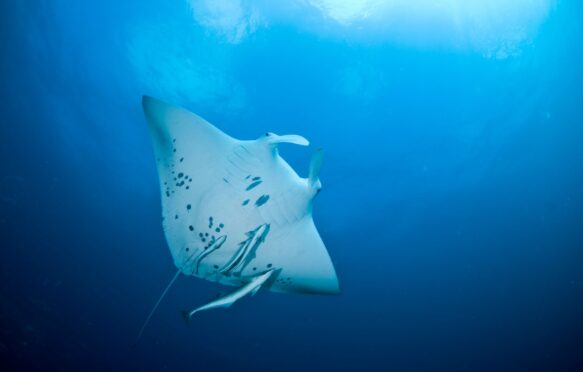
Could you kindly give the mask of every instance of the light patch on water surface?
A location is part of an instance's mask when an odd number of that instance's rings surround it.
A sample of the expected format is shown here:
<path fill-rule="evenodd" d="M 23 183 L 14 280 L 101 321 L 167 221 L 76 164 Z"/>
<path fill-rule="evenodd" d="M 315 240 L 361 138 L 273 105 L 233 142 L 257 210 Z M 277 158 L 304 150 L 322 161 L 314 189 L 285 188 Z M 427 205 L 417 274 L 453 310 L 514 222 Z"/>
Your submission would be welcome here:
<path fill-rule="evenodd" d="M 377 0 L 348 0 L 344 1 L 340 0 L 309 0 L 308 3 L 322 12 L 326 16 L 344 25 L 349 25 L 353 22 L 359 20 L 364 20 L 371 17 L 375 11 L 377 11 L 383 6 L 383 1 Z"/>
<path fill-rule="evenodd" d="M 285 24 L 326 37 L 361 42 L 393 42 L 418 47 L 445 47 L 457 50 L 469 50 L 478 52 L 487 58 L 505 59 L 519 54 L 524 47 L 530 44 L 555 4 L 556 0 L 411 0 L 305 0 L 269 1 L 221 0 L 188 0 L 196 22 L 221 38 L 235 44 L 242 42 L 252 34 L 270 25 Z"/>
<path fill-rule="evenodd" d="M 262 18 L 258 9 L 249 1 L 237 0 L 189 0 L 193 15 L 196 21 L 204 27 L 217 34 L 226 41 L 230 43 L 237 44 L 256 31 L 257 27 L 262 24 Z"/>

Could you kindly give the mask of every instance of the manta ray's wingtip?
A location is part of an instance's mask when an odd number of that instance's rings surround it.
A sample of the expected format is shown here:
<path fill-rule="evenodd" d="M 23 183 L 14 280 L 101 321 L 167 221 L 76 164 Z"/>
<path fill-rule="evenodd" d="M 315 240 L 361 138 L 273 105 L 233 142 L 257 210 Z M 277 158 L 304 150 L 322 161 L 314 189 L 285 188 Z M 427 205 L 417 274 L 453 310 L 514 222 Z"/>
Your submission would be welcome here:
<path fill-rule="evenodd" d="M 163 103 L 162 101 L 158 99 L 148 95 L 142 95 L 142 106 L 144 110 L 145 110 L 153 105 Z"/>
<path fill-rule="evenodd" d="M 142 108 L 147 119 L 151 126 L 158 129 L 167 127 L 168 116 L 176 110 L 180 109 L 171 105 L 164 101 L 154 97 L 147 95 L 142 95 Z"/>

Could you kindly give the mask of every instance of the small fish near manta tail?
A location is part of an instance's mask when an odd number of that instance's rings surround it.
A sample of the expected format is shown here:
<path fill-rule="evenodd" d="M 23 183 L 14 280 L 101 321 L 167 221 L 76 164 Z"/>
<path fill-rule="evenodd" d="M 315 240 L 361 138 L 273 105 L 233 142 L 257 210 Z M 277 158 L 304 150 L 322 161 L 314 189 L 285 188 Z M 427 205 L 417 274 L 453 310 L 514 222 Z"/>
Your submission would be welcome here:
<path fill-rule="evenodd" d="M 338 294 L 340 290 L 335 270 L 327 250 L 317 230 L 312 217 L 313 201 L 322 187 L 319 177 L 322 161 L 322 151 L 318 150 L 312 157 L 308 178 L 301 178 L 279 154 L 278 146 L 283 143 L 306 146 L 310 143 L 300 135 L 279 135 L 269 132 L 254 140 L 239 140 L 228 135 L 197 115 L 154 98 L 145 96 L 142 103 L 152 140 L 158 173 L 163 215 L 163 226 L 167 242 L 178 272 L 227 285 L 237 286 L 241 288 L 220 300 L 229 305 L 246 294 L 254 291 L 260 278 L 269 279 L 268 291 L 289 293 Z M 219 307 L 217 300 L 205 305 L 207 309 Z M 255 278 L 248 282 L 243 279 Z"/>
<path fill-rule="evenodd" d="M 249 294 L 255 295 L 261 287 L 273 274 L 274 270 L 270 270 L 254 278 L 247 284 L 235 291 L 229 294 L 197 308 L 189 312 L 187 311 L 182 311 L 182 314 L 186 322 L 188 323 L 193 315 L 198 312 L 208 310 L 219 308 L 227 308 L 240 299 Z"/>

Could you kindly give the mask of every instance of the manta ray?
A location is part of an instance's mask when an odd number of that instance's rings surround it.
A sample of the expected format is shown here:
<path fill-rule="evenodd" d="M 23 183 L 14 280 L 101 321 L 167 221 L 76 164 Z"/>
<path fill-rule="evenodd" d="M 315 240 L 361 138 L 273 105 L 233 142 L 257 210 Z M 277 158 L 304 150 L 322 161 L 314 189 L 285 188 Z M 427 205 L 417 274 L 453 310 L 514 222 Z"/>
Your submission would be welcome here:
<path fill-rule="evenodd" d="M 319 177 L 322 160 L 322 150 L 316 151 L 312 157 L 307 178 L 301 178 L 279 154 L 278 145 L 284 143 L 306 146 L 310 143 L 300 135 L 278 135 L 268 132 L 254 140 L 241 140 L 231 137 L 196 114 L 145 95 L 142 102 L 153 144 L 161 192 L 163 227 L 168 247 L 178 271 L 152 310 L 140 334 L 163 297 L 180 273 L 239 288 L 233 292 L 183 314 L 187 322 L 196 312 L 222 307 L 228 307 L 244 296 L 255 293 L 261 288 L 275 292 L 325 294 L 338 294 L 340 290 L 334 266 L 312 219 L 313 200 L 322 187 Z"/>

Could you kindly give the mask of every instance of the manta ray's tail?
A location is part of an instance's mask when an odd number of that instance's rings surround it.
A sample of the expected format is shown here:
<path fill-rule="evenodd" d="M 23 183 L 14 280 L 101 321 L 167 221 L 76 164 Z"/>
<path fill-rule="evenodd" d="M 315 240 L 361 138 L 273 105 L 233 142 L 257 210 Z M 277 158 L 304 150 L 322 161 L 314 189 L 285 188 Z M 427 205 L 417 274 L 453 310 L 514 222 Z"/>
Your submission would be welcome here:
<path fill-rule="evenodd" d="M 189 311 L 183 310 L 182 309 L 181 314 L 184 320 L 187 324 L 190 324 L 190 315 Z"/>
<path fill-rule="evenodd" d="M 134 348 L 138 343 L 142 336 L 145 329 L 149 323 L 154 313 L 161 302 L 167 293 L 170 288 L 174 283 L 178 277 L 181 271 L 179 270 L 178 270 L 165 289 L 155 304 L 145 321 L 141 328 L 136 340 L 133 345 Z"/>

